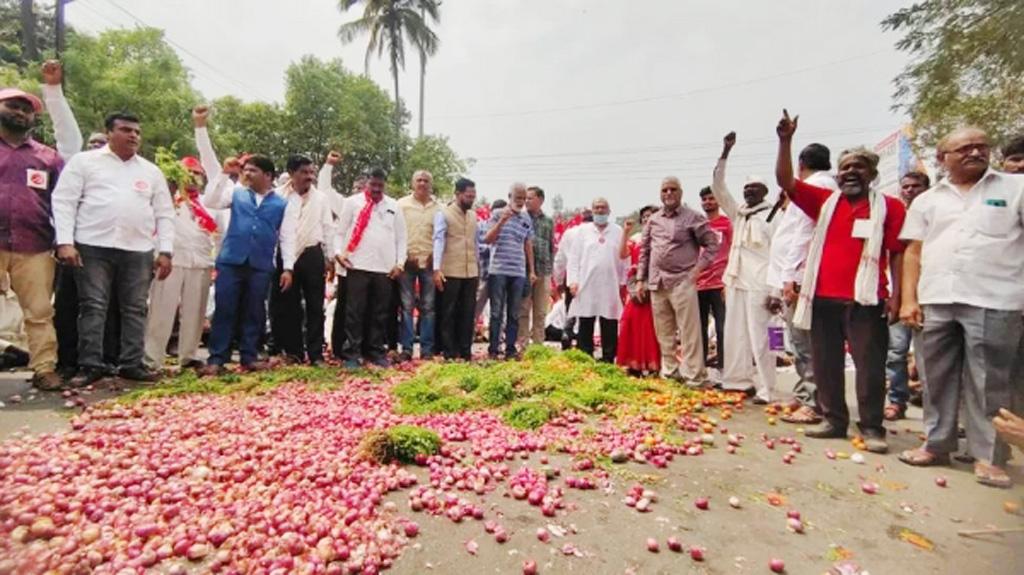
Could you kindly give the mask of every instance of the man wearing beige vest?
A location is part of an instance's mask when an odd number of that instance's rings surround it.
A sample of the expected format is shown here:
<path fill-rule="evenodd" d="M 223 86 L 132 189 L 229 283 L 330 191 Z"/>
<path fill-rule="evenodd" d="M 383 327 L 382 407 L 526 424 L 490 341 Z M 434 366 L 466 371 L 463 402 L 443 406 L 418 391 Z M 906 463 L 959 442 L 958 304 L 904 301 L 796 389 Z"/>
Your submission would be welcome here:
<path fill-rule="evenodd" d="M 479 279 L 477 217 L 473 207 L 476 197 L 475 183 L 461 177 L 455 184 L 455 199 L 437 212 L 434 218 L 433 253 L 434 284 L 439 294 L 440 302 L 439 334 L 440 348 L 446 359 L 457 359 L 470 360 L 474 333 L 476 295 Z"/>

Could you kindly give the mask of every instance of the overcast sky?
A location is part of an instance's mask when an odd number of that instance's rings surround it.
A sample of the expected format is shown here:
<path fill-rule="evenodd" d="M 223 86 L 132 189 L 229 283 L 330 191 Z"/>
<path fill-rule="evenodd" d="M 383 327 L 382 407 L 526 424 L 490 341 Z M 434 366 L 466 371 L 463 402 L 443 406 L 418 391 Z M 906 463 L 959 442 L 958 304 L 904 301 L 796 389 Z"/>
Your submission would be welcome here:
<path fill-rule="evenodd" d="M 614 213 L 623 214 L 646 203 L 657 203 L 660 178 L 673 173 L 682 179 L 686 202 L 697 206 L 699 189 L 709 183 L 724 133 L 733 129 L 739 134 L 728 178 L 736 193 L 748 173 L 772 177 L 775 143 L 774 126 L 784 106 L 801 117 L 797 146 L 819 140 L 836 152 L 852 145 L 877 143 L 907 120 L 891 111 L 892 79 L 907 61 L 893 46 L 897 36 L 882 32 L 878 24 L 887 14 L 910 2 L 902 0 L 717 0 L 443 0 L 439 54 L 427 64 L 426 132 L 447 135 L 459 155 L 477 160 L 468 174 L 489 199 L 504 196 L 510 183 L 519 180 L 544 187 L 550 198 L 561 193 L 567 207 L 581 205 L 600 195 L 609 198 Z M 339 25 L 360 15 L 361 8 L 343 15 L 332 0 L 76 0 L 67 7 L 68 23 L 87 32 L 143 24 L 163 28 L 194 76 L 194 84 L 208 99 L 230 94 L 249 100 L 283 100 L 285 68 L 306 53 L 325 58 L 340 57 L 352 71 L 362 71 L 366 38 L 343 47 L 335 36 Z M 418 104 L 418 61 L 411 51 L 406 71 L 400 77 L 402 97 L 415 115 L 409 129 L 415 135 Z M 387 61 L 373 60 L 370 75 L 390 92 L 392 86 Z"/>

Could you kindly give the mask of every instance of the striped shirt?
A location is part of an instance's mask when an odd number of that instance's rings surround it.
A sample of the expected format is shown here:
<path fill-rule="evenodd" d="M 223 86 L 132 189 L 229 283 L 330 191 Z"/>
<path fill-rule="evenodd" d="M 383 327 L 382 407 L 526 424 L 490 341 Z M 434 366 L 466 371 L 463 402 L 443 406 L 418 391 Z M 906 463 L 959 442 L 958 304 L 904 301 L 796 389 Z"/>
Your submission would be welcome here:
<path fill-rule="evenodd" d="M 491 246 L 491 254 L 489 268 L 489 275 L 502 275 L 516 277 L 527 277 L 526 258 L 524 244 L 532 235 L 532 221 L 527 212 L 523 211 L 509 219 L 502 227 L 495 242 Z M 504 208 L 494 211 L 488 223 L 488 230 L 496 225 L 500 218 L 503 211 L 509 208 Z"/>

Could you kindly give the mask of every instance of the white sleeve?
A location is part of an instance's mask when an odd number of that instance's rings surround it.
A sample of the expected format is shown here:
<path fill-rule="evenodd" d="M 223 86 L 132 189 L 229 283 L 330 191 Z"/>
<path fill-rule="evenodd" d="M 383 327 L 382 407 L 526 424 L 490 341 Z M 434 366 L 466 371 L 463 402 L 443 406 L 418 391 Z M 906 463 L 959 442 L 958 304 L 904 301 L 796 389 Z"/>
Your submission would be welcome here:
<path fill-rule="evenodd" d="M 337 244 L 335 249 L 338 254 L 345 254 L 350 237 L 354 212 L 354 205 L 350 198 L 341 200 L 341 209 L 337 225 Z"/>
<path fill-rule="evenodd" d="M 152 203 L 157 229 L 158 251 L 164 253 L 173 253 L 175 230 L 175 210 L 172 198 L 166 180 L 163 175 L 158 173 L 154 181 L 155 186 Z"/>
<path fill-rule="evenodd" d="M 202 197 L 202 204 L 206 207 L 212 209 L 226 209 L 231 206 L 234 187 L 234 183 L 225 174 L 221 173 L 214 179 L 210 180 Z"/>
<path fill-rule="evenodd" d="M 727 161 L 720 158 L 716 164 L 713 174 L 713 179 L 711 187 L 712 193 L 725 215 L 731 219 L 735 219 L 738 209 L 738 205 L 728 189 L 725 179 L 725 170 Z"/>
<path fill-rule="evenodd" d="M 397 259 L 393 267 L 403 267 L 404 263 L 407 259 L 407 235 L 405 219 L 401 209 L 396 206 L 396 216 L 395 235 Z"/>
<path fill-rule="evenodd" d="M 329 200 L 330 198 L 325 194 L 334 194 L 333 190 L 325 191 L 315 191 L 320 194 L 320 204 L 321 216 L 324 238 L 324 245 L 328 258 L 337 255 L 335 237 L 337 233 L 334 215 Z"/>
<path fill-rule="evenodd" d="M 55 229 L 57 245 L 73 245 L 78 207 L 84 191 L 85 181 L 82 164 L 81 156 L 74 156 L 68 162 L 61 172 L 51 196 L 51 203 Z"/>
<path fill-rule="evenodd" d="M 317 188 L 326 192 L 335 192 L 332 185 L 333 171 L 333 165 L 325 163 L 321 168 L 318 174 L 317 184 Z"/>
<path fill-rule="evenodd" d="M 297 239 L 297 235 L 301 205 L 301 197 L 296 194 L 292 194 L 288 196 L 283 219 L 280 230 L 280 246 L 283 268 L 286 271 L 292 271 L 296 259 Z"/>
<path fill-rule="evenodd" d="M 794 233 L 788 245 L 782 247 L 784 255 L 780 275 L 783 282 L 803 283 L 803 266 L 807 257 L 814 234 L 816 223 L 808 216 L 794 203 L 791 202 L 787 210 L 797 210 L 791 217 L 794 219 Z"/>
<path fill-rule="evenodd" d="M 70 107 L 65 97 L 61 86 L 44 84 L 42 90 L 46 109 L 52 119 L 57 152 L 66 160 L 70 159 L 73 155 L 81 151 L 83 146 L 83 136 Z"/>
<path fill-rule="evenodd" d="M 566 256 L 566 282 L 568 286 L 578 283 L 582 272 L 581 252 L 584 238 L 576 238 L 577 241 L 573 242 Z"/>
<path fill-rule="evenodd" d="M 927 234 L 928 230 L 927 205 L 926 197 L 922 196 L 915 199 L 907 211 L 905 221 L 899 236 L 900 240 L 918 240 L 923 241 Z"/>
<path fill-rule="evenodd" d="M 222 169 L 217 157 L 210 138 L 209 133 L 206 127 L 195 127 L 195 141 L 200 157 L 200 161 L 209 182 L 221 175 Z"/>

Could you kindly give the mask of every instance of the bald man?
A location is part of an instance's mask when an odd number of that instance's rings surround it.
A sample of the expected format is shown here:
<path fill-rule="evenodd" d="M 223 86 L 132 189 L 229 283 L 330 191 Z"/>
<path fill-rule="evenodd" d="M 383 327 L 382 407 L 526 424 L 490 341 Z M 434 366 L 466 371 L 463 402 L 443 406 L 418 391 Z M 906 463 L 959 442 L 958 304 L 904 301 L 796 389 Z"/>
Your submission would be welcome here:
<path fill-rule="evenodd" d="M 1009 456 L 1008 446 L 998 437 L 992 421 L 1001 408 L 1011 408 L 1013 388 L 1012 373 L 1024 326 L 1020 317 L 1024 306 L 1024 177 L 990 169 L 990 139 L 978 128 L 961 128 L 946 136 L 938 145 L 937 156 L 948 176 L 913 202 L 900 237 L 909 241 L 905 264 L 901 320 L 921 330 L 921 345 L 925 374 L 925 445 L 902 453 L 899 459 L 913 466 L 948 464 L 949 454 L 957 449 L 958 405 L 963 397 L 968 453 L 976 459 L 974 471 L 978 483 L 1007 488 L 1012 483 L 1004 468 Z"/>
<path fill-rule="evenodd" d="M 662 208 L 651 216 L 643 231 L 640 258 L 637 274 L 638 298 L 643 302 L 650 295 L 657 337 L 661 354 L 661 377 L 673 378 L 695 385 L 706 385 L 707 379 L 704 358 L 696 281 L 699 273 L 713 262 L 719 249 L 719 241 L 716 233 L 710 228 L 706 217 L 682 203 L 682 185 L 676 177 L 670 176 L 662 181 L 660 191 Z M 677 334 L 682 348 L 682 364 L 676 358 L 676 340 Z"/>

